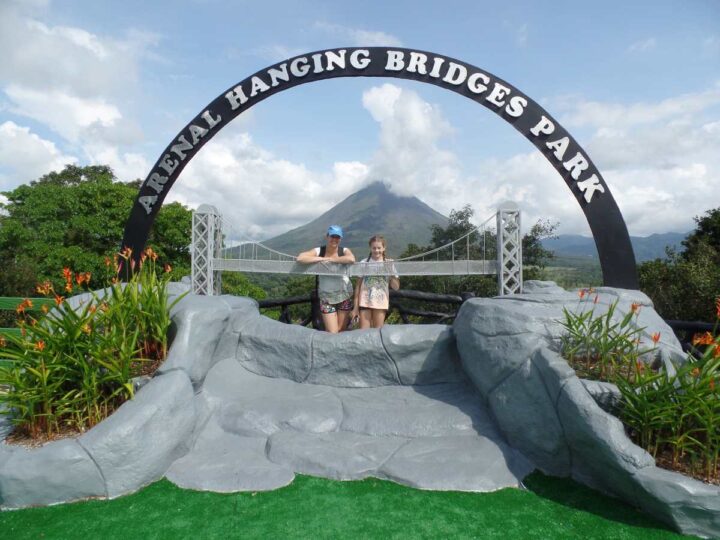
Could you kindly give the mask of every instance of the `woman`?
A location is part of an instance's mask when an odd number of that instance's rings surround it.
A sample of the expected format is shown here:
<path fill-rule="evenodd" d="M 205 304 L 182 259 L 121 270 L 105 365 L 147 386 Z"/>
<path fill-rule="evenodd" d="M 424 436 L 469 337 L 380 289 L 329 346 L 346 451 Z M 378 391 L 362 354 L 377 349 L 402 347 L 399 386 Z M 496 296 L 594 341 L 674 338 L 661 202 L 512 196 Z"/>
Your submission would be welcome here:
<path fill-rule="evenodd" d="M 319 275 L 318 280 L 318 294 L 320 302 L 320 308 L 325 330 L 331 333 L 337 333 L 346 329 L 353 309 L 353 290 L 351 280 L 346 276 L 333 276 Z M 299 254 L 296 260 L 300 263 L 309 264 L 328 262 L 343 264 L 351 264 L 355 262 L 355 258 L 350 249 L 341 247 L 340 242 L 343 236 L 342 228 L 337 225 L 331 225 L 328 229 L 326 235 L 326 246 L 317 247 Z"/>
<path fill-rule="evenodd" d="M 400 287 L 398 276 L 376 275 L 371 275 L 358 279 L 356 283 L 353 316 L 353 320 L 359 317 L 360 329 L 375 328 L 381 328 L 384 324 L 389 306 L 389 288 L 396 290 Z M 381 263 L 392 260 L 385 257 L 386 245 L 385 239 L 380 235 L 375 235 L 369 239 L 370 255 L 362 262 L 373 263 Z"/>

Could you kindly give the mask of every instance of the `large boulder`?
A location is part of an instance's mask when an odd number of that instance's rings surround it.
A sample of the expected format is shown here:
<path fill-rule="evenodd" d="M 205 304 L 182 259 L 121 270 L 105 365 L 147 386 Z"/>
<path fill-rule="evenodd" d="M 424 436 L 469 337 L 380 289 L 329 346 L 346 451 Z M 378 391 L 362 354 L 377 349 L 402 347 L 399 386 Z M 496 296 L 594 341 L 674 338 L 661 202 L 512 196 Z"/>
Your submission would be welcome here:
<path fill-rule="evenodd" d="M 193 432 L 195 417 L 192 382 L 182 370 L 175 370 L 155 378 L 143 387 L 133 400 L 127 401 L 111 416 L 80 437 L 78 441 L 100 469 L 105 482 L 108 497 L 115 497 L 132 492 L 162 477 L 171 464 L 188 451 L 187 442 Z"/>

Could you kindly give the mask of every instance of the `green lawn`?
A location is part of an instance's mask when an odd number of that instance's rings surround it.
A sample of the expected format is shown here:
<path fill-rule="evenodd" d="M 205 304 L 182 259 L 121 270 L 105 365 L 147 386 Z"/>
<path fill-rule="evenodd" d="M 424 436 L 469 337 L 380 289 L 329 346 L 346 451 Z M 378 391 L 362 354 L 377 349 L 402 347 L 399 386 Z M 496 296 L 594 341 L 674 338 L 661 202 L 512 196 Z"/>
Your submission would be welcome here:
<path fill-rule="evenodd" d="M 566 479 L 556 479 L 535 473 L 525 480 L 529 490 L 506 489 L 486 494 L 421 491 L 377 479 L 343 482 L 300 476 L 289 486 L 272 492 L 221 494 L 181 490 L 164 479 L 134 494 L 111 501 L 94 501 L 0 513 L 0 537 L 11 539 L 111 539 L 244 538 L 540 538 L 545 539 L 574 538 L 640 539 L 681 538 L 657 522 L 621 503 Z"/>

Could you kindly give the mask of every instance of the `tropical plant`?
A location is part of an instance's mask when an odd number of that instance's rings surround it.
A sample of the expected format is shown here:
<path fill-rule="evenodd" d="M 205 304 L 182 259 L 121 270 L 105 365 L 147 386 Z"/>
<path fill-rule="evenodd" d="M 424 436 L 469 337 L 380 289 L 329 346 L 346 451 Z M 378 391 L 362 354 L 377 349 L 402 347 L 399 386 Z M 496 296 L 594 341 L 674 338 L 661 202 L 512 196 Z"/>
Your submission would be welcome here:
<path fill-rule="evenodd" d="M 593 309 L 578 314 L 565 310 L 562 323 L 566 330 L 561 349 L 563 355 L 580 376 L 600 377 L 615 383 L 622 396 L 618 414 L 632 439 L 659 460 L 660 464 L 683 471 L 709 482 L 719 483 L 718 458 L 720 450 L 720 336 L 717 332 L 720 321 L 720 298 L 715 299 L 716 323 L 714 331 L 695 336 L 693 343 L 702 352 L 696 356 L 689 355 L 686 361 L 669 371 L 658 362 L 645 362 L 641 357 L 651 355 L 655 349 L 640 349 L 638 333 L 644 330 L 629 326 L 637 311 L 636 304 L 618 323 L 611 320 L 618 303 L 612 304 L 606 315 L 596 315 Z M 659 340 L 660 333 L 654 333 L 652 339 L 656 344 Z M 581 291 L 581 301 L 588 291 Z"/>
<path fill-rule="evenodd" d="M 37 318 L 27 314 L 32 302 L 26 298 L 17 308 L 21 332 L 19 336 L 9 334 L 0 343 L 0 387 L 0 403 L 4 404 L 3 413 L 9 414 L 17 427 L 31 436 L 50 436 L 64 429 L 84 430 L 98 423 L 124 401 L 133 397 L 134 389 L 132 378 L 152 370 L 166 356 L 170 323 L 167 286 L 171 269 L 167 266 L 160 273 L 155 252 L 149 247 L 143 254 L 139 269 L 128 277 L 127 283 L 120 283 L 115 276 L 120 266 L 126 271 L 134 264 L 130 250 L 125 250 L 116 260 L 106 259 L 107 274 L 113 276 L 111 284 L 99 292 L 87 292 L 77 300 L 67 301 L 63 295 L 89 289 L 91 273 L 63 270 L 64 286 L 59 292 L 49 280 L 37 286 L 37 292 L 54 298 L 56 306 Z"/>

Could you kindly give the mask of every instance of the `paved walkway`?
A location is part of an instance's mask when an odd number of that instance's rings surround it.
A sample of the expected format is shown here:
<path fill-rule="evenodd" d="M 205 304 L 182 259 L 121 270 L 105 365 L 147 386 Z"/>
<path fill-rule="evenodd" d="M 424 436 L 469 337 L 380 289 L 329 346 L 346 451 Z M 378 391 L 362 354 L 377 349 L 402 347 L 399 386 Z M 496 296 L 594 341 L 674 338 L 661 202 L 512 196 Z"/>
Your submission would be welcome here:
<path fill-rule="evenodd" d="M 191 451 L 172 465 L 166 476 L 180 487 L 224 492 L 270 490 L 289 484 L 297 473 L 343 480 L 377 477 L 424 489 L 478 491 L 491 491 L 511 486 L 516 487 L 533 468 L 519 452 L 509 447 L 503 440 L 476 390 L 469 383 L 447 383 L 419 386 L 388 386 L 369 388 L 342 388 L 298 383 L 284 379 L 263 377 L 249 372 L 235 359 L 226 359 L 211 369 L 197 398 L 197 406 L 206 409 L 205 421 L 197 430 Z"/>

